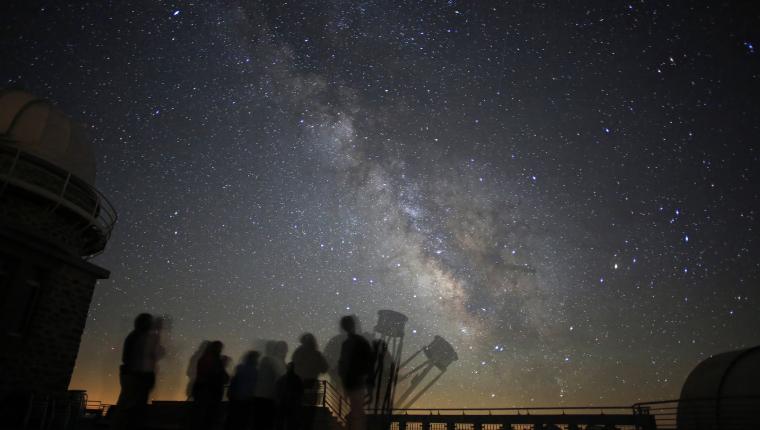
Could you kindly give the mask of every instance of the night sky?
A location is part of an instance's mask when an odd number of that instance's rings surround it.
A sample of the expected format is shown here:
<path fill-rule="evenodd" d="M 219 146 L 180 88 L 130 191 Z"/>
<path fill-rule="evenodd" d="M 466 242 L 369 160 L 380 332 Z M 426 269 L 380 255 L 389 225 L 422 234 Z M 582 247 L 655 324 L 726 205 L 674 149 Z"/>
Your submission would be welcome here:
<path fill-rule="evenodd" d="M 186 361 L 202 339 L 222 339 L 234 360 L 262 339 L 283 339 L 294 349 L 300 333 L 313 330 L 322 346 L 336 333 L 339 316 L 354 313 L 370 331 L 379 309 L 395 309 L 408 315 L 405 356 L 441 334 L 456 348 L 460 358 L 418 406 L 495 406 L 555 404 L 614 404 L 676 397 L 687 373 L 710 354 L 760 344 L 760 187 L 760 14 L 752 2 L 631 2 L 293 1 L 189 1 L 4 3 L 0 19 L 0 84 L 52 99 L 75 120 L 86 124 L 97 155 L 99 189 L 115 204 L 120 217 L 107 250 L 92 261 L 112 271 L 96 288 L 72 386 L 89 390 L 91 399 L 115 401 L 121 344 L 136 314 L 145 311 L 172 316 L 155 398 L 179 398 L 184 390 Z"/>

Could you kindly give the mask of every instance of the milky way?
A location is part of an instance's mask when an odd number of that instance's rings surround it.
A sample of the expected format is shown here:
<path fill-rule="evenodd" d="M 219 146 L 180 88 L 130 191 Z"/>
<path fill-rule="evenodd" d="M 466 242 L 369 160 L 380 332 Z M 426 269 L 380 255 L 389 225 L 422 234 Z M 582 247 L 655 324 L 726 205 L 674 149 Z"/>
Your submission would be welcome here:
<path fill-rule="evenodd" d="M 1 83 L 53 99 L 77 120 L 87 124 L 98 158 L 98 187 L 113 201 L 121 218 L 105 253 L 93 260 L 112 271 L 111 279 L 98 283 L 72 386 L 89 390 L 91 398 L 114 401 L 120 346 L 136 312 L 167 314 L 172 322 L 155 398 L 178 398 L 183 394 L 186 360 L 203 339 L 222 339 L 233 359 L 264 339 L 286 339 L 293 350 L 300 332 L 314 331 L 323 346 L 335 333 L 339 316 L 355 313 L 371 331 L 379 309 L 395 309 L 409 316 L 405 348 L 408 355 L 440 334 L 454 346 L 460 359 L 418 405 L 489 406 L 628 403 L 676 396 L 689 369 L 711 354 L 760 342 L 758 240 L 756 232 L 760 79 L 758 12 L 743 6 L 721 4 L 678 6 L 650 2 L 525 3 L 495 2 L 335 2 L 267 2 L 56 2 L 37 7 L 16 5 L 3 18 Z"/>

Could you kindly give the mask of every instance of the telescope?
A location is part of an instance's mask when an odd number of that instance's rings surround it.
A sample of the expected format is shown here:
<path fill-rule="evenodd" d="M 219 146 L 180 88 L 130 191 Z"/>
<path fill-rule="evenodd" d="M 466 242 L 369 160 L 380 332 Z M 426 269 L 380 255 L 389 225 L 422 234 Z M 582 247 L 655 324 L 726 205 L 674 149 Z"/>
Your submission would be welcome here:
<path fill-rule="evenodd" d="M 401 363 L 405 325 L 408 319 L 404 314 L 391 310 L 379 310 L 378 315 L 378 321 L 374 328 L 375 338 L 373 345 L 376 357 L 374 371 L 372 377 L 373 385 L 368 405 L 370 410 L 377 414 L 390 414 L 394 408 L 395 403 L 401 404 L 400 408 L 407 408 L 419 399 L 423 395 L 443 376 L 449 365 L 458 359 L 456 352 L 451 344 L 440 336 L 436 335 L 431 343 L 421 348 Z M 396 390 L 399 383 L 409 380 L 402 394 L 396 400 Z M 438 373 L 425 385 L 420 389 L 422 383 L 433 369 L 437 369 Z M 411 364 L 419 357 L 423 358 L 421 362 Z M 413 366 L 409 371 L 405 370 L 408 366 Z"/>

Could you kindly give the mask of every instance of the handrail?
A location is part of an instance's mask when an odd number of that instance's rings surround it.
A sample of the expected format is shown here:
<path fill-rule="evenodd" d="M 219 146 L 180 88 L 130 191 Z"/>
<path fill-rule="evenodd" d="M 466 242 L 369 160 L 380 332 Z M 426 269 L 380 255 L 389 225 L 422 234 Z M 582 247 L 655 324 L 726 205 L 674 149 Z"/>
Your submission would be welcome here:
<path fill-rule="evenodd" d="M 711 428 L 718 421 L 732 428 L 756 428 L 755 417 L 758 403 L 760 403 L 760 396 L 722 396 L 720 397 L 703 397 L 685 398 L 639 402 L 633 405 L 634 414 L 638 416 L 648 416 L 655 420 L 658 429 L 665 430 L 670 430 L 686 426 L 693 428 L 690 424 L 694 423 Z M 730 415 L 719 415 L 720 410 L 731 411 Z"/>
<path fill-rule="evenodd" d="M 486 424 L 517 425 L 538 425 L 553 424 L 575 426 L 620 426 L 642 430 L 676 430 L 679 411 L 683 410 L 690 411 L 689 402 L 694 402 L 695 407 L 699 406 L 699 402 L 722 400 L 747 401 L 758 401 L 759 396 L 729 396 L 721 398 L 705 398 L 662 400 L 647 402 L 641 402 L 626 406 L 548 406 L 492 408 L 394 408 L 392 414 L 385 417 L 368 409 L 368 419 L 375 420 L 382 419 L 383 425 L 392 423 L 398 429 L 409 429 L 408 423 L 424 423 L 423 428 L 430 423 L 465 424 L 475 424 L 484 429 Z M 313 391 L 317 395 L 309 405 L 326 408 L 339 424 L 348 426 L 349 403 L 337 388 L 327 381 L 320 381 Z M 728 422 L 746 424 L 742 417 Z M 102 405 L 104 415 L 107 410 L 108 405 Z M 99 402 L 87 400 L 89 406 Z M 745 426 L 737 428 L 755 428 Z"/>
<path fill-rule="evenodd" d="M 392 411 L 400 411 L 404 412 L 417 411 L 444 411 L 448 412 L 453 411 L 461 412 L 478 411 L 497 411 L 506 412 L 510 411 L 515 412 L 538 410 L 548 411 L 549 410 L 561 411 L 568 410 L 597 410 L 601 411 L 608 410 L 632 410 L 632 405 L 622 406 L 616 406 L 567 406 L 545 407 L 515 407 L 501 408 L 478 407 L 456 408 L 393 408 Z"/>
<path fill-rule="evenodd" d="M 350 404 L 343 396 L 336 387 L 326 380 L 320 380 L 320 385 L 322 397 L 321 405 L 329 410 L 332 415 L 336 417 L 341 424 L 346 424 L 348 415 L 350 411 Z"/>
<path fill-rule="evenodd" d="M 681 398 L 666 400 L 649 401 L 645 402 L 639 402 L 632 405 L 633 409 L 640 406 L 645 406 L 661 404 L 682 402 L 703 401 L 731 400 L 756 400 L 760 399 L 760 396 L 722 396 L 720 397 L 703 397 L 685 398 Z"/>
<path fill-rule="evenodd" d="M 92 256 L 101 252 L 109 238 L 118 217 L 117 213 L 110 201 L 99 190 L 67 171 L 39 157 L 29 153 L 21 149 L 6 145 L 0 145 L 0 156 L 10 161 L 8 167 L 4 172 L 0 172 L 0 194 L 4 193 L 10 185 L 42 197 L 50 203 L 48 210 L 51 214 L 62 207 L 87 222 L 79 233 L 94 227 L 98 233 L 97 240 L 88 242 L 87 248 L 82 250 Z M 51 184 L 43 184 L 35 174 L 39 175 L 43 170 L 46 178 L 52 179 Z"/>
<path fill-rule="evenodd" d="M 394 408 L 390 410 L 390 415 L 451 415 L 455 414 L 466 415 L 505 415 L 510 412 L 516 415 L 529 415 L 541 411 L 555 411 L 563 415 L 576 415 L 590 411 L 597 411 L 600 415 L 622 412 L 634 415 L 634 405 L 609 405 L 607 406 L 547 406 L 525 407 L 495 407 L 439 408 Z M 322 406 L 327 407 L 331 413 L 343 421 L 349 410 L 350 404 L 334 385 L 323 379 L 320 383 L 323 398 Z M 367 413 L 380 413 L 368 408 Z"/>

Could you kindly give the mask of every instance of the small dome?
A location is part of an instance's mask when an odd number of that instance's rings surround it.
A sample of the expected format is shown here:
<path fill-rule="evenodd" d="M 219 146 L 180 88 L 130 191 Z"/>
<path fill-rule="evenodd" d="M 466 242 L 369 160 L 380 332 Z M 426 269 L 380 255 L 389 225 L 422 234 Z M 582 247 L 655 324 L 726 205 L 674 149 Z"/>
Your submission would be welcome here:
<path fill-rule="evenodd" d="M 91 146 L 85 138 L 82 127 L 74 123 L 60 110 L 47 101 L 21 91 L 2 91 L 0 95 L 0 144 L 16 147 L 45 160 L 69 172 L 89 184 L 94 186 L 95 176 L 95 157 Z"/>
<path fill-rule="evenodd" d="M 756 428 L 757 413 L 760 409 L 760 345 L 750 348 L 727 352 L 713 356 L 699 363 L 688 376 L 683 385 L 679 402 L 677 419 L 678 429 L 688 430 L 713 429 L 735 430 Z"/>

